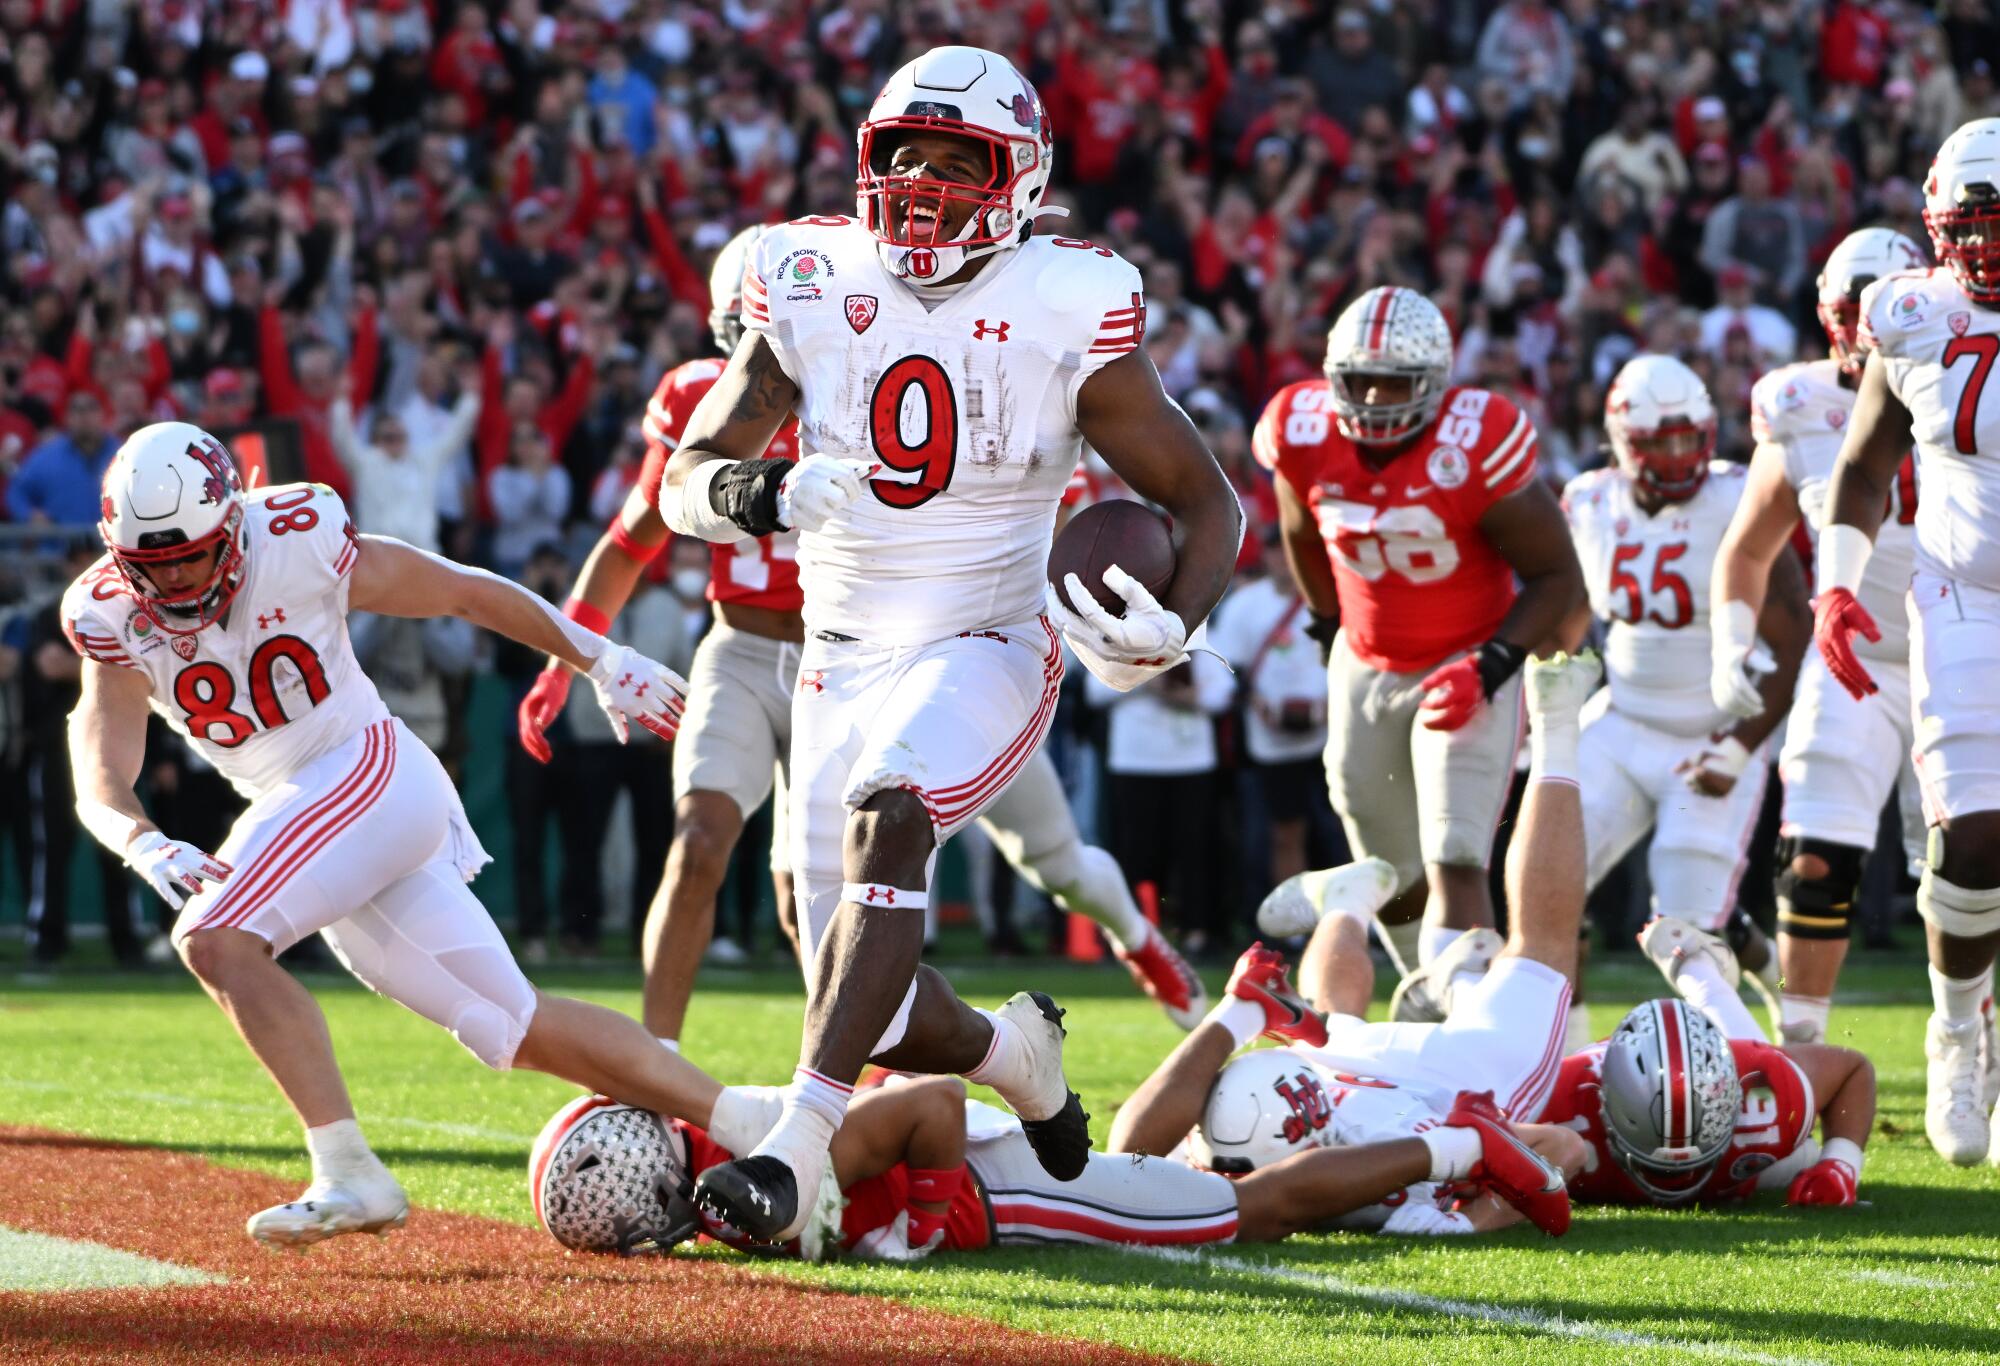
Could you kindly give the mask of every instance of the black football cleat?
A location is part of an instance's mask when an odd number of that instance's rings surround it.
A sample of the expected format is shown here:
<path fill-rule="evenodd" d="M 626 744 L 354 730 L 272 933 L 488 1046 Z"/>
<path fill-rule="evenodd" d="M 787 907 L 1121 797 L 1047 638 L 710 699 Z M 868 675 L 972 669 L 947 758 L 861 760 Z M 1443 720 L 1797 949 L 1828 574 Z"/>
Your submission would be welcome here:
<path fill-rule="evenodd" d="M 1044 1170 L 1059 1181 L 1073 1181 L 1084 1172 L 1091 1144 L 1087 1116 L 1076 1093 L 1068 1088 L 1061 1064 L 1065 1032 L 1061 1022 L 1065 1014 L 1045 992 L 1019 992 L 997 1011 L 1021 1029 L 1028 1047 L 1035 1090 L 1040 1093 L 1027 1108 L 1044 1112 L 1046 1117 L 1037 1121 L 1023 1117 L 1023 1130 Z M 1003 1096 L 1019 1115 L 1026 1097 Z M 1063 1098 L 1052 1114 L 1046 1114 L 1055 1096 Z"/>
<path fill-rule="evenodd" d="M 792 1225 L 799 1220 L 799 1196 L 796 1175 L 786 1163 L 774 1156 L 762 1155 L 738 1159 L 712 1167 L 698 1177 L 694 1186 L 694 1201 L 707 1214 L 726 1223 L 756 1243 L 777 1243 L 792 1235 Z"/>

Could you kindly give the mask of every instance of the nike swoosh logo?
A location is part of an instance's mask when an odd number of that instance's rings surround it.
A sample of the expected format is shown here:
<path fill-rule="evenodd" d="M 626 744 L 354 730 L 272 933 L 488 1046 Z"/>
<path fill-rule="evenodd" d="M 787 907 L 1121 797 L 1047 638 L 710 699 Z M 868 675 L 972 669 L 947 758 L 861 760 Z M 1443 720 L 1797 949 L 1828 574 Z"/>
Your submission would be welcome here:
<path fill-rule="evenodd" d="M 1409 498 L 1419 498 L 1432 491 L 1434 486 L 1428 485 L 1408 486 L 1405 491 L 1405 496 Z"/>

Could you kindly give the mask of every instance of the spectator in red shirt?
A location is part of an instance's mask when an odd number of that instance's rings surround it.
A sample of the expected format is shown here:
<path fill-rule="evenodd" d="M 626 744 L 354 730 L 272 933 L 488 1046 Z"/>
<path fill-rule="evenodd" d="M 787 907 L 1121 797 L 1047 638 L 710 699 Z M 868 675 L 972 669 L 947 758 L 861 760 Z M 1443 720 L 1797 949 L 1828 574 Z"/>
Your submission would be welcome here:
<path fill-rule="evenodd" d="M 1879 86 L 1887 65 L 1891 30 L 1888 20 L 1875 10 L 1873 0 L 1838 0 L 1822 26 L 1820 41 L 1820 68 L 1823 79 L 1830 83 L 1853 85 L 1873 91 Z"/>
<path fill-rule="evenodd" d="M 283 287 L 274 285 L 269 287 L 260 319 L 260 367 L 268 414 L 299 422 L 306 480 L 327 484 L 344 497 L 349 493 L 348 474 L 335 452 L 331 438 L 329 409 L 344 381 L 351 401 L 358 410 L 370 400 L 375 384 L 379 342 L 372 290 L 363 294 L 355 317 L 352 349 L 344 374 L 334 347 L 315 338 L 300 345 L 295 363 L 287 342 L 285 317 L 278 307 Z"/>

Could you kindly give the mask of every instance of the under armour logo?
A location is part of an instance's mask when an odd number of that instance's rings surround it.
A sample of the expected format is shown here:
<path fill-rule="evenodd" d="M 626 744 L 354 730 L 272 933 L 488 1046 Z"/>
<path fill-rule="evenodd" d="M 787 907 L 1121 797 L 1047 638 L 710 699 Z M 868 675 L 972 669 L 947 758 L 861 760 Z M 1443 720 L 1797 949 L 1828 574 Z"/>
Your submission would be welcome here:
<path fill-rule="evenodd" d="M 803 670 L 800 675 L 799 686 L 802 691 L 809 688 L 816 694 L 822 694 L 825 690 L 823 682 L 824 671 L 818 670 Z"/>
<path fill-rule="evenodd" d="M 993 336 L 999 343 L 1008 340 L 1009 322 L 1001 321 L 990 328 L 984 318 L 975 319 L 974 340 L 982 340 Z"/>
<path fill-rule="evenodd" d="M 633 675 L 628 671 L 619 678 L 617 686 L 621 688 L 627 688 L 633 685 Z"/>
<path fill-rule="evenodd" d="M 633 688 L 633 694 L 635 698 L 642 698 L 650 685 L 642 681 Z"/>
<path fill-rule="evenodd" d="M 269 616 L 259 613 L 257 620 L 260 629 L 267 629 L 276 624 L 283 624 L 286 620 L 284 610 L 280 607 L 276 607 Z"/>
<path fill-rule="evenodd" d="M 895 902 L 895 890 L 871 885 L 864 897 L 864 901 L 871 904 L 879 903 L 893 906 Z"/>

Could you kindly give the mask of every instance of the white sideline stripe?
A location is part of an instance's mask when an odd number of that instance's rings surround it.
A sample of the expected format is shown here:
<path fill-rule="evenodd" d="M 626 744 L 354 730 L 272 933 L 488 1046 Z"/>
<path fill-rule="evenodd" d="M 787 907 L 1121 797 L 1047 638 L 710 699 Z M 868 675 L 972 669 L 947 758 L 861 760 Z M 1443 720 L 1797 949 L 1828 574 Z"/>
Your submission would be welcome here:
<path fill-rule="evenodd" d="M 1846 1279 L 1907 1288 L 1945 1289 L 1958 1287 L 1961 1283 L 1953 1280 L 1919 1276 L 1913 1274 L 1881 1269 L 1863 1269 L 1845 1273 Z"/>
<path fill-rule="evenodd" d="M 149 1258 L 91 1242 L 67 1239 L 0 1226 L 0 1291 L 54 1291 L 182 1285 L 183 1286 L 222 1284 L 226 1278 L 214 1273 Z"/>
<path fill-rule="evenodd" d="M 1363 1283 L 1287 1265 L 1252 1261 L 1176 1247 L 1131 1247 L 1127 1252 L 1185 1264 L 1204 1265 L 1222 1271 L 1296 1283 L 1344 1297 L 1459 1318 L 1471 1318 L 1557 1337 L 1684 1353 L 1688 1355 L 1769 1366 L 1825 1366 L 1815 1359 L 1772 1355 L 1719 1343 L 1659 1336 L 1615 1328 L 1601 1323 L 1469 1300 L 1449 1299 L 1420 1292 Z"/>
<path fill-rule="evenodd" d="M 277 1112 L 274 1107 L 208 1099 L 161 1091 L 93 1087 L 0 1077 L 0 1089 L 13 1088 L 48 1093 L 96 1097 L 172 1106 L 179 1108 L 240 1114 L 269 1115 Z M 365 1118 L 370 1127 L 387 1126 L 459 1137 L 480 1139 L 531 1146 L 535 1136 L 480 1126 L 390 1116 L 370 1115 Z"/>

